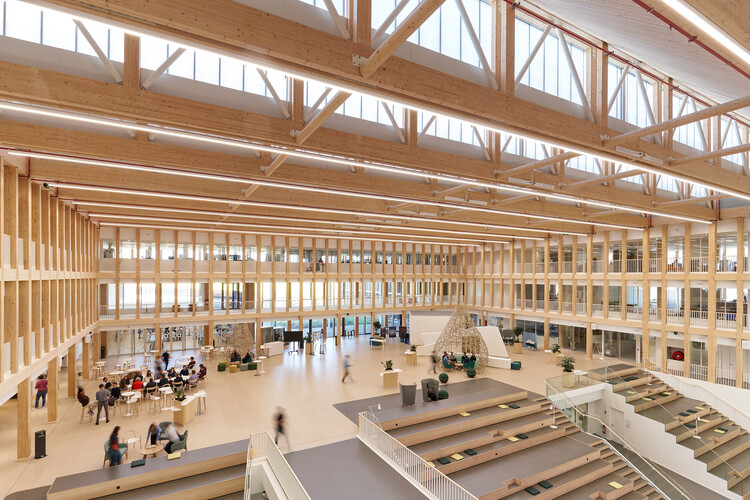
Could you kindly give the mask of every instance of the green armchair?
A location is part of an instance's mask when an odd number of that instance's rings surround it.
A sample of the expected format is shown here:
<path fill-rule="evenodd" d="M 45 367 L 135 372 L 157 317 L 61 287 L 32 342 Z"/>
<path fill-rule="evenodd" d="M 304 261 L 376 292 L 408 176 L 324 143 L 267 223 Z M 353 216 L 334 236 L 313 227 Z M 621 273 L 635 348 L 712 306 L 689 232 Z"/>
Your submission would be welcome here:
<path fill-rule="evenodd" d="M 183 449 L 187 451 L 187 444 L 188 430 L 186 429 L 184 433 L 180 436 L 180 440 L 172 445 L 171 450 L 173 452 L 183 450 Z M 170 441 L 165 432 L 166 427 L 172 422 L 162 422 L 158 425 L 161 428 L 162 432 L 160 436 L 159 441 Z M 166 443 L 163 444 L 166 446 Z"/>
<path fill-rule="evenodd" d="M 109 440 L 106 440 L 104 444 L 104 451 L 105 455 L 104 456 L 103 467 L 105 467 L 108 460 L 110 460 L 110 445 Z M 121 456 L 125 455 L 127 456 L 128 447 L 127 443 L 118 443 L 118 450 Z"/>

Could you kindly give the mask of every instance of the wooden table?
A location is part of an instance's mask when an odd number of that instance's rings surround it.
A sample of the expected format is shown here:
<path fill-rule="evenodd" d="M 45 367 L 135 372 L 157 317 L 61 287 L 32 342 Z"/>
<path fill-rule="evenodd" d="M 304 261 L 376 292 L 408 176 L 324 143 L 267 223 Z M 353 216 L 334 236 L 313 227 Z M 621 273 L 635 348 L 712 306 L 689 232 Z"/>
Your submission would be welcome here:
<path fill-rule="evenodd" d="M 157 444 L 151 447 L 147 447 L 139 449 L 139 452 L 145 460 L 150 456 L 156 457 L 156 455 L 162 451 L 164 451 L 164 447 L 162 445 L 157 443 Z"/>
<path fill-rule="evenodd" d="M 417 355 L 416 351 L 406 351 L 405 354 L 406 360 L 406 364 L 409 365 L 417 365 Z"/>
<path fill-rule="evenodd" d="M 383 388 L 393 388 L 398 386 L 399 378 L 399 373 L 403 370 L 397 369 L 389 370 L 380 373 L 380 375 L 383 379 Z"/>

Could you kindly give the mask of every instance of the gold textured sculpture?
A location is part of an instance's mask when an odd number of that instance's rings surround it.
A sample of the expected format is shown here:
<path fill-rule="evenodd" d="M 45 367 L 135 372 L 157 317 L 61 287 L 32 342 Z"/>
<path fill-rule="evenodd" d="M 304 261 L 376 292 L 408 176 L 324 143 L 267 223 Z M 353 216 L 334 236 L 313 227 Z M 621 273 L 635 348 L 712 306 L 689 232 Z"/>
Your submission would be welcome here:
<path fill-rule="evenodd" d="M 453 353 L 457 358 L 465 353 L 476 356 L 474 367 L 477 373 L 481 373 L 487 365 L 488 357 L 488 350 L 485 342 L 480 333 L 474 324 L 468 311 L 465 307 L 458 305 L 452 314 L 447 324 L 436 341 L 433 354 L 441 358 L 444 352 Z M 445 366 L 441 360 L 440 365 L 445 370 Z"/>
<path fill-rule="evenodd" d="M 248 353 L 252 354 L 252 359 L 256 360 L 256 346 L 255 337 L 248 324 L 244 323 L 234 325 L 232 333 L 228 338 L 227 345 L 230 355 L 235 349 L 243 358 Z"/>

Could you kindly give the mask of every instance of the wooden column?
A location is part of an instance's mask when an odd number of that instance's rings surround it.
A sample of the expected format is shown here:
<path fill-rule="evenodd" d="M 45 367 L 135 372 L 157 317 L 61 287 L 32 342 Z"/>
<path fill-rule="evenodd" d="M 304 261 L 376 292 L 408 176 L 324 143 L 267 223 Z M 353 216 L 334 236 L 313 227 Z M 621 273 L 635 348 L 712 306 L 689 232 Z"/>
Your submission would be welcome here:
<path fill-rule="evenodd" d="M 688 222 L 684 224 L 684 246 L 683 269 L 683 301 L 684 319 L 683 323 L 684 329 L 684 345 L 683 349 L 684 355 L 684 376 L 690 378 L 691 353 L 690 324 L 690 305 L 689 301 L 690 287 L 690 274 L 689 270 L 691 266 L 690 262 L 691 256 L 691 223 Z"/>
<path fill-rule="evenodd" d="M 68 349 L 68 356 L 67 379 L 67 394 L 70 399 L 76 396 L 76 370 L 77 366 L 76 357 L 76 345 L 74 342 Z"/>
<path fill-rule="evenodd" d="M 22 459 L 28 458 L 31 454 L 31 427 L 30 420 L 31 398 L 31 380 L 26 378 L 17 385 L 17 458 Z"/>
<path fill-rule="evenodd" d="M 668 243 L 668 225 L 661 225 L 662 248 L 661 261 L 661 293 L 660 310 L 661 322 L 661 341 L 660 366 L 666 371 L 667 359 L 667 337 L 668 333 L 667 326 L 667 289 Z"/>
<path fill-rule="evenodd" d="M 494 14 L 491 18 L 492 23 L 491 27 L 492 43 L 491 63 L 494 67 L 495 77 L 502 92 L 513 95 L 515 90 L 515 6 L 502 0 L 493 0 L 492 5 Z"/>
<path fill-rule="evenodd" d="M 47 377 L 48 381 L 47 410 L 47 422 L 56 422 L 58 418 L 59 383 L 59 373 L 60 369 L 58 356 L 54 356 L 48 363 L 48 373 Z"/>
<path fill-rule="evenodd" d="M 642 330 L 641 347 L 641 361 L 645 364 L 647 359 L 651 357 L 650 346 L 650 285 L 649 260 L 650 232 L 649 228 L 644 228 L 642 236 L 642 299 L 641 310 L 642 314 L 641 323 Z"/>
<path fill-rule="evenodd" d="M 90 344 L 87 340 L 85 335 L 82 342 L 82 380 L 89 380 L 90 376 L 90 359 L 91 355 L 90 350 Z"/>
<path fill-rule="evenodd" d="M 708 319 L 707 342 L 708 366 L 708 382 L 716 383 L 716 336 L 716 275 L 717 251 L 716 247 L 717 239 L 717 222 L 713 222 L 709 224 L 708 233 Z"/>
<path fill-rule="evenodd" d="M 736 385 L 739 389 L 743 387 L 743 366 L 742 333 L 744 326 L 744 306 L 742 298 L 744 295 L 744 283 L 743 276 L 745 271 L 744 266 L 744 229 L 745 221 L 744 217 L 738 217 L 736 221 L 737 225 L 736 231 L 737 239 L 737 254 L 736 277 L 737 306 L 736 313 L 736 338 L 735 342 L 736 346 Z"/>

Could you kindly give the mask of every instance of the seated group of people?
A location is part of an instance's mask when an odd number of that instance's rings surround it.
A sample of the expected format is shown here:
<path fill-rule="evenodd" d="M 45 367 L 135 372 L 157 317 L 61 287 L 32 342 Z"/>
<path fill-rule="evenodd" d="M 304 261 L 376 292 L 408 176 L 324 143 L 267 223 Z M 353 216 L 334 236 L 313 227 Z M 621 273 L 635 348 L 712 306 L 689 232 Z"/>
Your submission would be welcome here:
<path fill-rule="evenodd" d="M 102 380 L 103 387 L 108 393 L 108 400 L 109 406 L 114 406 L 116 401 L 122 397 L 122 393 L 130 391 L 140 391 L 144 393 L 153 389 L 168 386 L 172 387 L 186 385 L 206 377 L 208 368 L 200 363 L 197 373 L 194 367 L 196 363 L 194 357 L 191 357 L 189 363 L 178 372 L 174 367 L 163 371 L 161 367 L 157 367 L 155 377 L 151 370 L 147 370 L 145 374 L 140 371 L 133 371 L 124 375 L 119 384 L 113 384 L 106 375 Z M 83 387 L 79 385 L 77 399 L 83 407 L 88 406 L 90 399 Z M 93 414 L 93 406 L 89 411 Z"/>
<path fill-rule="evenodd" d="M 230 363 L 241 363 L 245 364 L 253 361 L 252 355 L 248 352 L 246 354 L 243 358 L 235 348 L 230 356 Z"/>
<path fill-rule="evenodd" d="M 442 360 L 443 364 L 446 368 L 456 369 L 458 361 L 457 357 L 455 356 L 453 352 L 444 352 L 442 356 Z M 473 365 L 477 359 L 474 353 L 469 354 L 469 353 L 464 352 L 461 358 L 461 364 L 471 363 L 473 367 Z"/>

